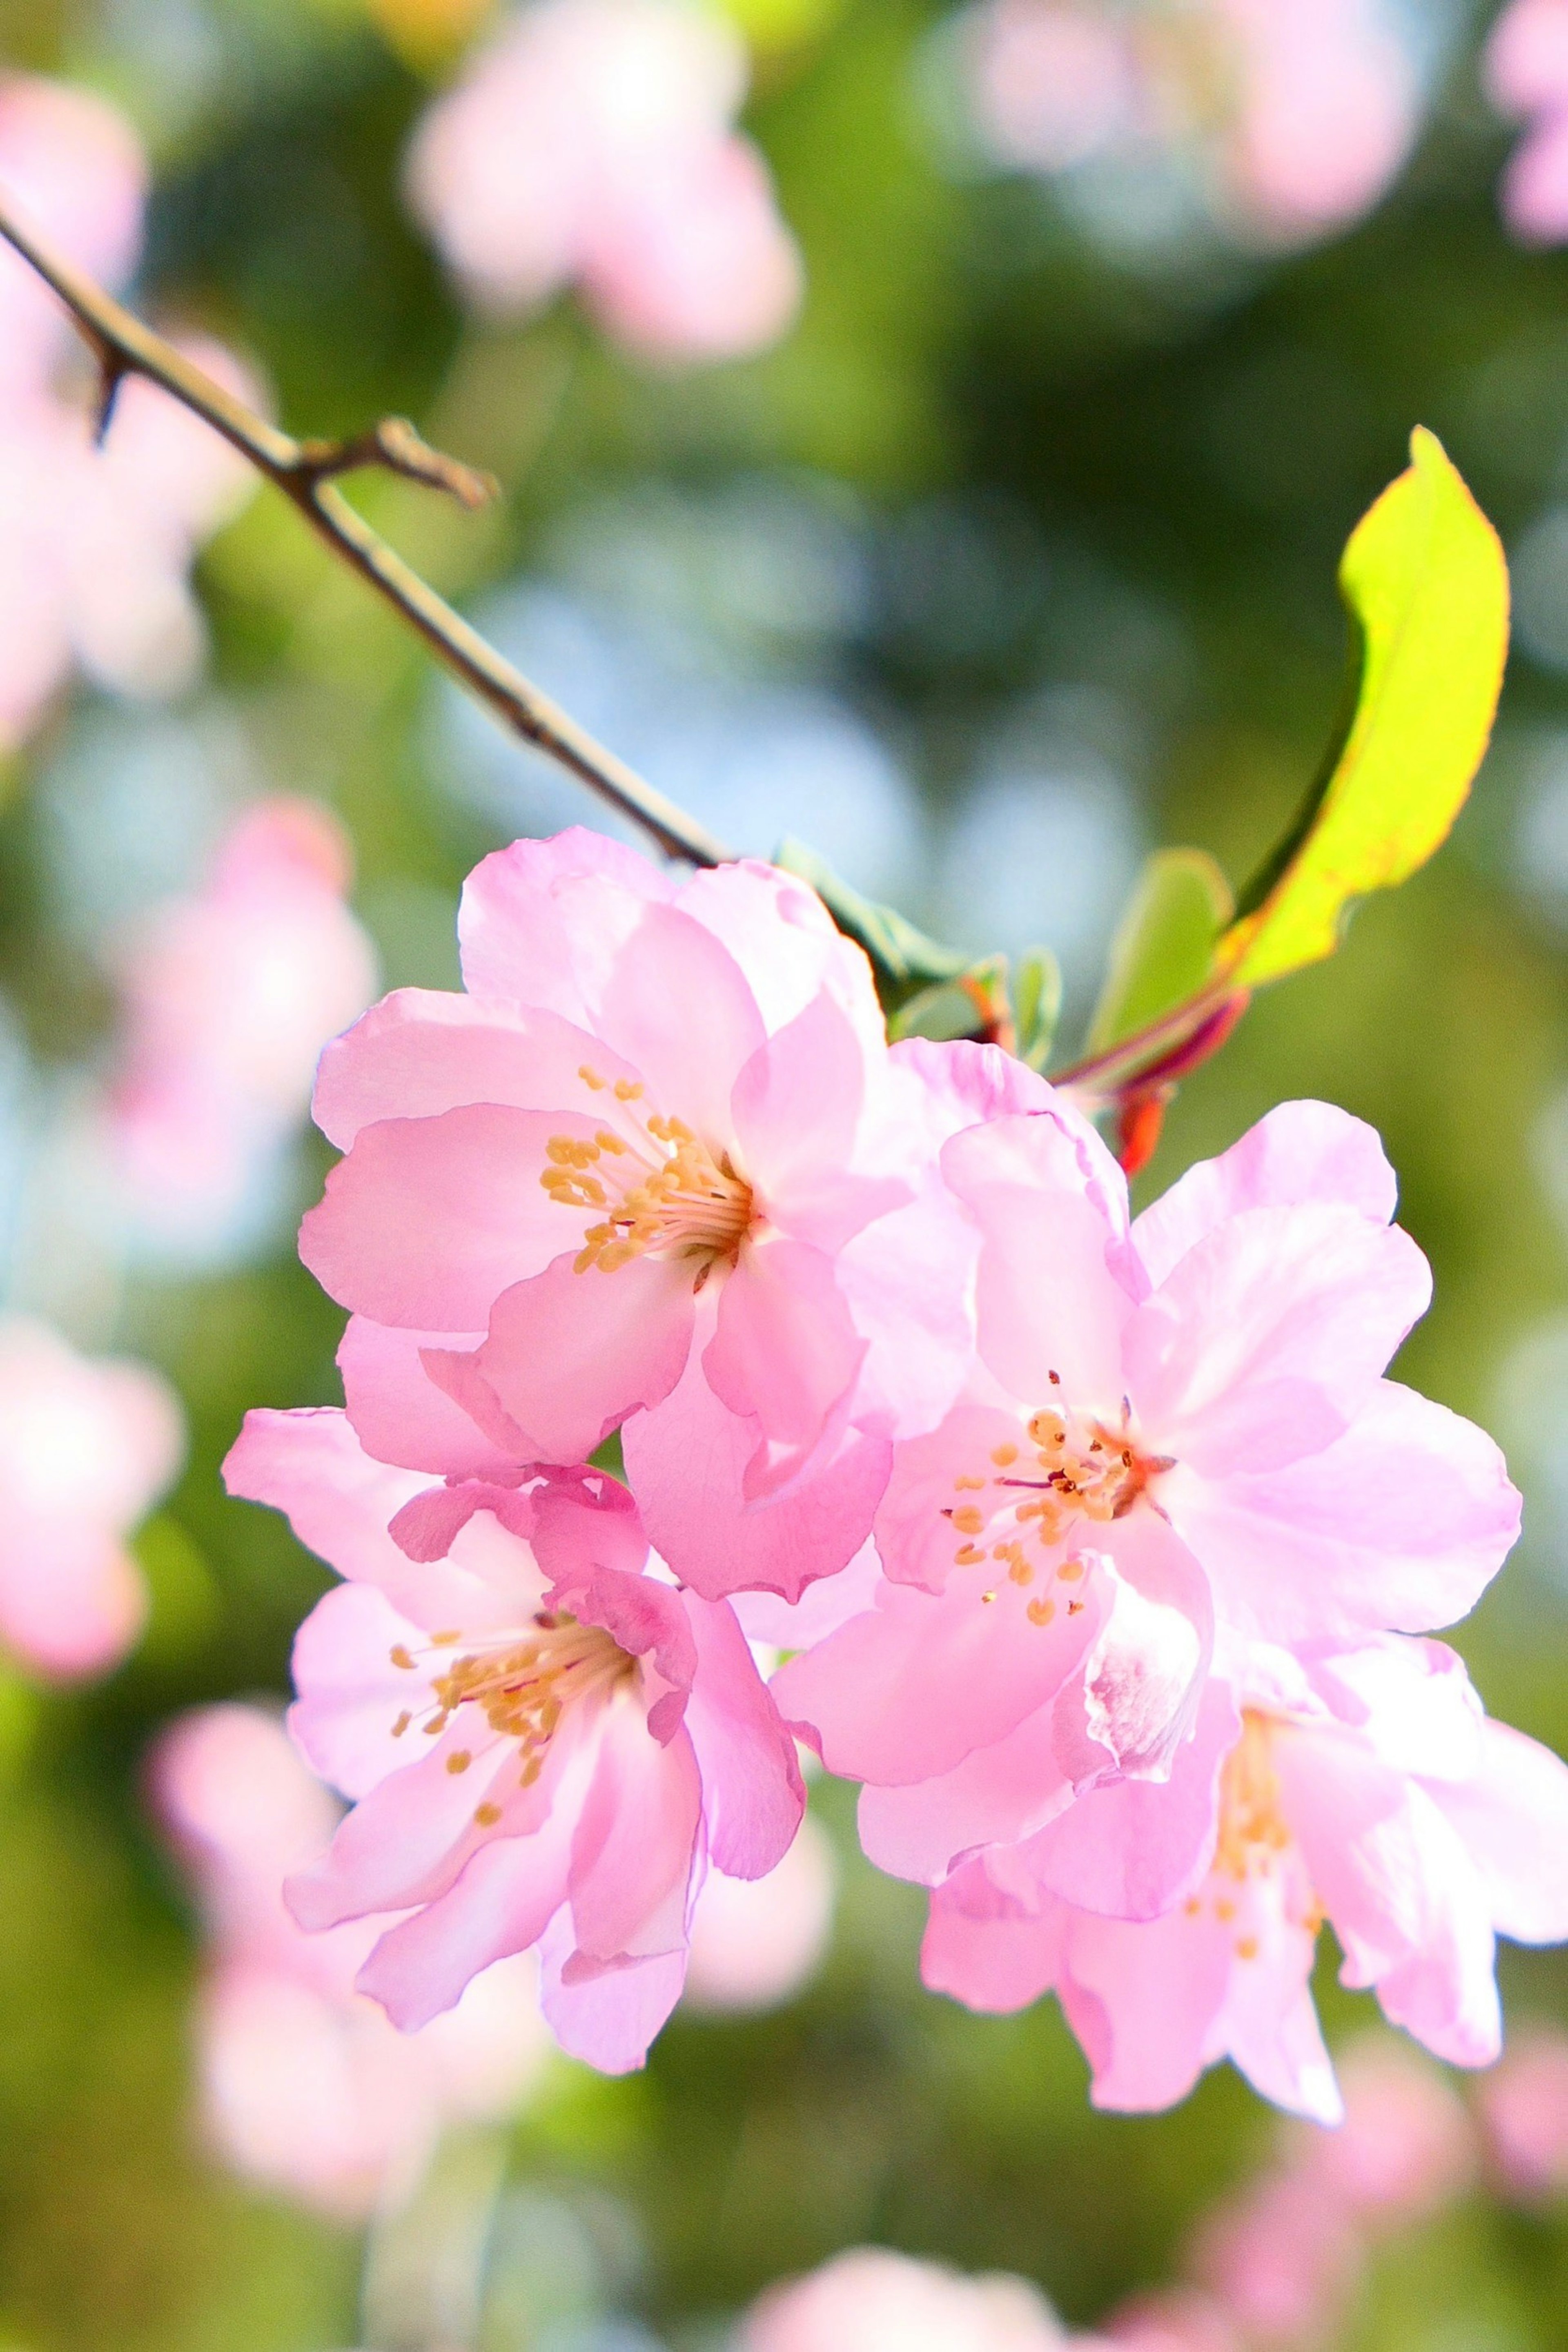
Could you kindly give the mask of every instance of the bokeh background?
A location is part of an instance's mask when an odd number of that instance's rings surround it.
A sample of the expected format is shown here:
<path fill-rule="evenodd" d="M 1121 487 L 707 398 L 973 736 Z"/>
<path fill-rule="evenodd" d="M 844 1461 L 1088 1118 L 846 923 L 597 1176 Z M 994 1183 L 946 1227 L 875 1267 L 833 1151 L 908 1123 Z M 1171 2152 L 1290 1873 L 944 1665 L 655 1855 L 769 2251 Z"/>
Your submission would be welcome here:
<path fill-rule="evenodd" d="M 405 484 L 364 478 L 353 496 L 428 575 L 579 717 L 741 848 L 802 835 L 858 884 L 973 950 L 1054 945 L 1080 1032 L 1118 908 L 1149 847 L 1199 843 L 1242 882 L 1289 816 L 1331 726 L 1343 660 L 1336 556 L 1420 421 L 1435 428 L 1502 532 L 1516 573 L 1516 643 L 1496 744 L 1450 845 L 1414 884 L 1363 908 L 1337 960 L 1262 998 L 1224 1055 L 1186 1086 L 1141 1188 L 1147 1196 L 1284 1096 L 1323 1095 L 1379 1125 L 1438 1288 L 1401 1370 L 1504 1439 L 1529 1498 L 1524 1544 L 1459 1641 L 1492 1710 L 1568 1748 L 1568 254 L 1499 203 L 1518 132 L 1486 90 L 1487 6 L 1412 0 L 1378 23 L 1405 62 L 1386 149 L 1314 215 L 1243 200 L 1215 160 L 1237 94 L 1223 79 L 1163 128 L 1111 136 L 1071 79 L 1031 153 L 983 118 L 973 64 L 984 26 L 928 0 L 734 0 L 752 79 L 744 116 L 805 260 L 799 320 L 759 353 L 702 367 L 629 352 L 570 295 L 511 313 L 471 308 L 403 193 L 415 126 L 495 20 L 424 0 L 3 0 L 0 63 L 104 94 L 135 124 L 154 171 L 135 299 L 237 352 L 293 430 L 346 433 L 391 410 L 500 478 L 501 497 L 476 516 Z M 513 834 L 598 818 L 585 794 L 500 736 L 268 492 L 210 538 L 195 568 L 209 656 L 176 695 L 66 685 L 15 735 L 0 808 L 0 1182 L 6 1304 L 49 1318 L 79 1349 L 138 1355 L 177 1387 L 192 1433 L 184 1474 L 135 1539 L 153 1608 L 141 1646 L 106 1679 L 61 1688 L 16 1664 L 0 1678 L 0 2340 L 9 2352 L 447 2352 L 565 2345 L 712 2347 L 765 2283 L 865 2240 L 1036 2280 L 1075 2328 L 1181 2273 L 1198 2217 L 1274 2147 L 1275 2122 L 1226 2070 L 1167 2118 L 1093 2116 L 1079 2056 L 1055 2011 L 978 2021 L 918 1988 L 920 1899 L 856 1861 L 851 1792 L 818 1780 L 812 1807 L 839 1851 L 837 1921 L 815 1981 L 765 2016 L 676 2015 L 642 2076 L 610 2084 L 554 2060 L 509 2124 L 455 2133 L 413 2205 L 363 2231 L 237 2179 L 203 2138 L 190 2019 L 202 1948 L 189 1890 L 148 1811 L 144 1756 L 164 1718 L 196 1703 L 284 1694 L 291 1631 L 327 1578 L 269 1516 L 224 1498 L 217 1469 L 247 1405 L 334 1402 L 338 1315 L 294 1263 L 291 1227 L 326 1159 L 293 1135 L 216 1229 L 129 1238 L 81 1140 L 118 1018 L 101 941 L 201 881 L 226 826 L 267 793 L 303 793 L 337 812 L 356 860 L 353 901 L 389 984 L 453 985 L 455 898 L 466 868 Z M 1536 2352 L 1568 2343 L 1568 2202 L 1513 2203 L 1482 2187 L 1385 2245 L 1331 2337 L 1378 2352 Z M 1511 2015 L 1568 2025 L 1568 1960 L 1509 1953 L 1502 1973 Z M 1334 2036 L 1367 2022 L 1324 1955 L 1320 1997 Z M 1354 89 L 1314 136 L 1350 139 Z M 1202 33 L 1197 3 L 1141 13 Z"/>

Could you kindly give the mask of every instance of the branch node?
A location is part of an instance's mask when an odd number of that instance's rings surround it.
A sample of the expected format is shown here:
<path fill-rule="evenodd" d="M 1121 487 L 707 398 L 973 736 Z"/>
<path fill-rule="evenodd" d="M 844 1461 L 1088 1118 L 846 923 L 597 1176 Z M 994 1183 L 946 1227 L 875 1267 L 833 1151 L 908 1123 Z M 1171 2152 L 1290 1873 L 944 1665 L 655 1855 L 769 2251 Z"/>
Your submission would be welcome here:
<path fill-rule="evenodd" d="M 342 441 L 308 441 L 300 444 L 295 471 L 310 484 L 363 467 L 380 467 L 448 494 L 468 509 L 478 509 L 498 495 L 500 486 L 495 477 L 429 446 L 408 419 L 395 416 L 384 418 L 364 432 Z"/>

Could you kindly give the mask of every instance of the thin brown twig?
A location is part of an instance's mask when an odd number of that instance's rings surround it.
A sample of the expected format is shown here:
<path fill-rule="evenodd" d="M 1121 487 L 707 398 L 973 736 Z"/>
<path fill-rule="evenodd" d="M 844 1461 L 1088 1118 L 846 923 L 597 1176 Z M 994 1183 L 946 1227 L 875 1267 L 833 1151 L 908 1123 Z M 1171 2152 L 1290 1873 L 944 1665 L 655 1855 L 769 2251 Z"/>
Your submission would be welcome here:
<path fill-rule="evenodd" d="M 510 730 L 561 763 L 622 813 L 637 821 L 664 850 L 702 866 L 719 864 L 730 855 L 719 841 L 593 738 L 526 679 L 426 583 L 343 498 L 333 478 L 358 467 L 377 467 L 444 491 L 473 508 L 495 491 L 494 479 L 428 446 L 406 420 L 392 417 L 345 441 L 298 441 L 251 411 L 114 299 L 18 216 L 8 197 L 0 193 L 0 234 L 65 302 L 102 372 L 97 430 L 106 431 L 119 385 L 132 373 L 155 383 L 219 433 L 290 500 L 320 537 L 422 636 L 446 666 Z"/>

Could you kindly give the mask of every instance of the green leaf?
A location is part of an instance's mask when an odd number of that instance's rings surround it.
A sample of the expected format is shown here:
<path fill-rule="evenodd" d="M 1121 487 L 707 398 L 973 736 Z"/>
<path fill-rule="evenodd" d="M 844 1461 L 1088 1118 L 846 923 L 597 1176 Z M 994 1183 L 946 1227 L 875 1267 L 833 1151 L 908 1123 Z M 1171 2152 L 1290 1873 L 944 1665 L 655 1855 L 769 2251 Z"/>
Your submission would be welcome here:
<path fill-rule="evenodd" d="M 1043 1073 L 1049 1057 L 1061 1007 L 1062 978 L 1058 958 L 1047 949 L 1037 948 L 1025 950 L 1019 959 L 1013 987 L 1013 1012 L 1016 1032 L 1015 1052 L 1030 1066 Z"/>
<path fill-rule="evenodd" d="M 999 953 L 965 965 L 957 978 L 921 990 L 906 999 L 889 1018 L 889 1036 L 893 1042 L 914 1035 L 943 1043 L 975 1036 L 1009 1021 L 1008 961 Z"/>
<path fill-rule="evenodd" d="M 1341 566 L 1340 586 L 1352 625 L 1352 687 L 1343 727 L 1293 829 L 1241 900 L 1239 918 L 1222 940 L 1215 968 L 1242 990 L 1273 980 L 1333 952 L 1345 909 L 1360 895 L 1401 882 L 1424 864 L 1447 835 L 1487 748 L 1506 660 L 1509 598 L 1506 563 L 1496 534 L 1433 434 L 1419 426 L 1411 438 L 1412 465 L 1376 501 L 1351 537 Z"/>
<path fill-rule="evenodd" d="M 1088 1052 L 1100 1054 L 1201 990 L 1211 975 L 1216 941 L 1234 916 L 1234 904 L 1227 880 L 1212 856 L 1200 849 L 1173 848 L 1157 851 L 1148 859 L 1121 915 L 1111 946 L 1109 968 L 1087 1039 Z"/>
<path fill-rule="evenodd" d="M 822 899 L 840 929 L 864 948 L 895 1002 L 915 991 L 958 978 L 969 967 L 969 957 L 931 940 L 894 909 L 866 898 L 840 879 L 819 855 L 794 837 L 785 837 L 775 853 L 774 865 L 807 882 Z"/>

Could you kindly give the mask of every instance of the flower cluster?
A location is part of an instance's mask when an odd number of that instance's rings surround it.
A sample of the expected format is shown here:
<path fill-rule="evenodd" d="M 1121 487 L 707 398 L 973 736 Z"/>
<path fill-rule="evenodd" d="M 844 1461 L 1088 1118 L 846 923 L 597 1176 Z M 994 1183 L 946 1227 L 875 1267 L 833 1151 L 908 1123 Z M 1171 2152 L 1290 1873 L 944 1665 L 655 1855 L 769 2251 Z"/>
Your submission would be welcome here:
<path fill-rule="evenodd" d="M 1394 1222 L 1394 1178 L 1372 1131 L 1324 1104 L 1287 1104 L 1134 1220 L 1122 1172 L 1074 1103 L 994 1046 L 888 1042 L 868 964 L 801 882 L 748 864 L 676 881 L 629 851 L 578 831 L 498 853 L 469 877 L 459 919 L 466 992 L 391 995 L 322 1056 L 316 1117 L 342 1156 L 301 1234 L 305 1262 L 352 1315 L 341 1353 L 347 1411 L 252 1414 L 228 1465 L 233 1491 L 278 1505 L 342 1577 L 300 1633 L 294 1736 L 353 1809 L 288 1897 L 307 1930 L 383 1923 L 357 1980 L 405 2028 L 421 2028 L 496 1960 L 537 1947 L 545 2012 L 564 2046 L 611 2070 L 637 2064 L 681 1990 L 694 1906 L 708 1872 L 755 1880 L 779 1864 L 803 1814 L 796 1739 L 861 1787 L 860 1837 L 873 1863 L 931 1889 L 925 1980 L 978 2009 L 1012 2010 L 1056 1990 L 1108 2107 L 1163 2106 L 1225 2055 L 1282 2106 L 1331 2121 L 1341 2102 L 1308 1990 L 1320 1926 L 1332 1922 L 1346 1976 L 1434 2052 L 1474 2066 L 1500 2048 L 1493 1939 L 1568 1937 L 1568 1768 L 1484 1714 L 1456 1654 L 1428 1637 L 1471 1608 L 1515 1539 L 1519 1501 L 1487 1436 L 1384 1374 L 1431 1288 L 1423 1255 Z M 617 1433 L 627 1483 L 593 1465 Z M 790 1654 L 765 1684 L 752 1643 Z"/>

